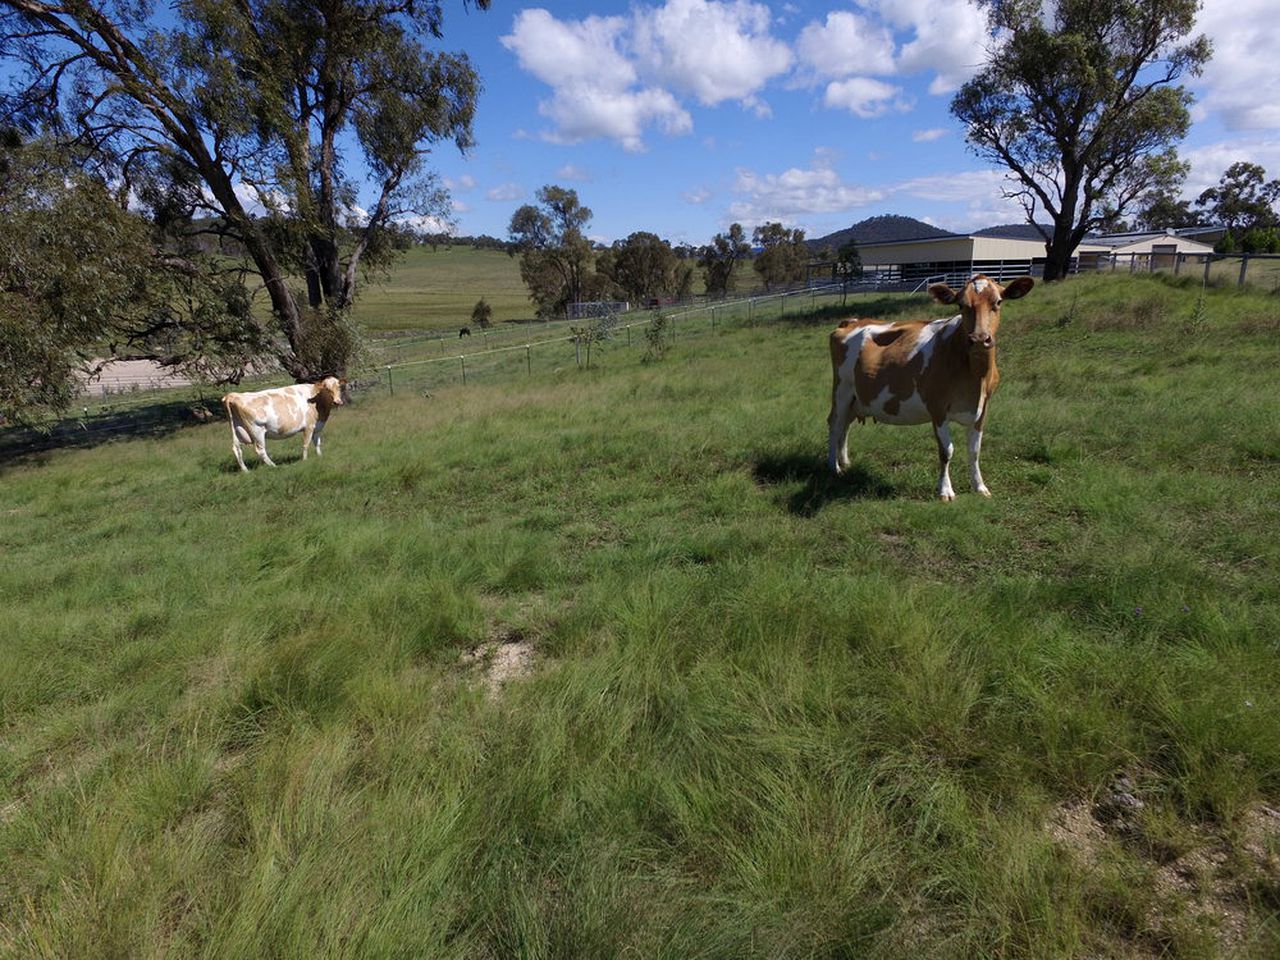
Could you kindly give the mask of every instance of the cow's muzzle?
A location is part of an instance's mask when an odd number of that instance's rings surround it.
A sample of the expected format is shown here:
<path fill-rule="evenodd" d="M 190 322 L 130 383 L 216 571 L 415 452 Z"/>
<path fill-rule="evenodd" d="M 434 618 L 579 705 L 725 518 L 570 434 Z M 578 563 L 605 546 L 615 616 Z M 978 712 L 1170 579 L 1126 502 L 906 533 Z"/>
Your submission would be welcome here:
<path fill-rule="evenodd" d="M 972 333 L 968 335 L 969 346 L 972 348 L 991 349 L 994 345 L 994 338 L 989 334 L 984 334 Z"/>

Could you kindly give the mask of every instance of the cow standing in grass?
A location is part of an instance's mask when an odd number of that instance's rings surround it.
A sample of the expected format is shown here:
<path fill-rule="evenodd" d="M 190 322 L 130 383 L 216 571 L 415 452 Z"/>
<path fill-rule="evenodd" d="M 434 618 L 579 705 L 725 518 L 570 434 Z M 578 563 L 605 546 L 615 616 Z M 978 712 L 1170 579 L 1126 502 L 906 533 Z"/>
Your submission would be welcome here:
<path fill-rule="evenodd" d="M 346 380 L 328 377 L 316 383 L 295 385 L 253 392 L 227 394 L 222 399 L 231 426 L 234 455 L 242 471 L 247 471 L 242 452 L 242 443 L 252 444 L 260 459 L 270 467 L 276 465 L 267 454 L 265 439 L 281 439 L 303 432 L 302 460 L 307 458 L 308 448 L 313 442 L 317 456 L 321 455 L 321 434 L 332 408 L 344 404 Z"/>
<path fill-rule="evenodd" d="M 955 499 L 949 472 L 953 448 L 948 422 L 960 423 L 967 428 L 971 484 L 979 494 L 990 497 L 979 468 L 982 433 L 989 402 L 999 382 L 995 343 L 1002 301 L 1023 297 L 1035 284 L 1029 276 L 1014 280 L 1006 287 L 978 273 L 958 293 L 943 283 L 930 285 L 929 292 L 938 303 L 959 305 L 960 314 L 949 319 L 887 323 L 869 319 L 845 320 L 829 337 L 833 372 L 832 406 L 829 416 L 829 468 L 838 475 L 848 469 L 847 433 L 853 418 L 898 425 L 933 424 L 941 467 L 936 493 L 944 502 Z"/>

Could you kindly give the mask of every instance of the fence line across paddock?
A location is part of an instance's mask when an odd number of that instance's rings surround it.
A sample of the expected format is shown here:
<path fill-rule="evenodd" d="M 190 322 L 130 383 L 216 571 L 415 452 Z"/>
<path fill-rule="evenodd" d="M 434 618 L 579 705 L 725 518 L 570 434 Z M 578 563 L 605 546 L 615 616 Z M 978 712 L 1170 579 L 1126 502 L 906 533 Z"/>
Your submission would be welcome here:
<path fill-rule="evenodd" d="M 863 291 L 837 284 L 825 284 L 730 300 L 710 301 L 674 311 L 636 310 L 623 316 L 642 316 L 627 323 L 618 317 L 599 340 L 591 329 L 602 317 L 576 322 L 553 321 L 559 329 L 575 328 L 575 333 L 530 339 L 506 346 L 368 366 L 352 371 L 348 378 L 355 396 L 429 390 L 457 385 L 494 382 L 495 376 L 506 381 L 559 370 L 605 366 L 621 349 L 637 354 L 649 347 L 643 332 L 660 314 L 665 320 L 666 338 L 673 343 L 786 316 L 797 301 L 807 298 L 810 311 L 821 301 Z M 0 456 L 9 451 L 22 451 L 120 433 L 163 433 L 196 415 L 198 419 L 219 419 L 223 415 L 216 402 L 229 390 L 225 385 L 195 384 L 115 394 L 108 398 L 85 396 L 76 401 L 83 415 L 58 422 L 47 435 L 28 431 L 0 431 Z M 294 381 L 280 374 L 243 383 L 239 390 L 265 389 Z"/>
<path fill-rule="evenodd" d="M 592 339 L 591 327 L 599 318 L 537 322 L 476 333 L 463 341 L 480 339 L 476 349 L 463 352 L 445 351 L 449 338 L 428 336 L 390 343 L 392 350 L 436 340 L 442 355 L 380 363 L 351 372 L 355 393 L 402 392 L 492 381 L 496 376 L 508 381 L 538 373 L 605 364 L 618 349 L 643 350 L 648 344 L 641 332 L 661 313 L 672 341 L 716 332 L 720 325 L 742 327 L 773 316 L 786 317 L 789 303 L 808 298 L 810 310 L 834 297 L 910 292 L 910 288 L 869 277 L 720 301 L 706 301 L 671 311 L 633 310 L 620 317 L 638 319 L 615 323 L 605 340 Z M 52 443 L 72 437 L 161 430 L 182 420 L 182 406 L 189 405 L 186 416 L 221 417 L 215 403 L 228 387 L 206 383 L 151 389 L 150 379 L 118 385 L 127 388 L 107 397 L 82 396 L 76 403 L 83 413 L 54 425 Z M 1195 278 L 1215 286 L 1251 286 L 1280 291 L 1280 255 L 1175 253 L 1139 254 L 1099 254 L 1084 262 L 1072 262 L 1072 273 L 1167 273 Z M 30 431 L 0 430 L 0 452 L 36 449 L 51 443 L 50 437 Z M 244 382 L 243 389 L 263 389 L 293 381 L 280 374 Z M 496 347 L 489 342 L 500 338 L 518 342 Z M 555 336 L 528 336 L 538 330 Z"/>
<path fill-rule="evenodd" d="M 590 325 L 605 318 L 594 318 L 576 326 L 577 332 L 478 351 L 383 364 L 377 369 L 379 383 L 359 382 L 360 390 L 385 388 L 390 395 L 412 389 L 467 385 L 498 373 L 504 378 L 570 368 L 585 368 L 604 363 L 619 349 L 644 350 L 649 348 L 644 332 L 660 314 L 665 322 L 665 337 L 676 343 L 687 337 L 714 333 L 725 326 L 751 326 L 758 320 L 786 316 L 788 304 L 808 297 L 808 310 L 815 309 L 819 300 L 845 296 L 847 287 L 837 282 L 731 300 L 709 302 L 673 311 L 650 310 L 627 313 L 626 318 L 641 312 L 643 318 L 626 322 L 618 321 L 608 327 L 607 336 L 595 337 Z M 355 377 L 370 376 L 374 371 L 366 369 Z"/>

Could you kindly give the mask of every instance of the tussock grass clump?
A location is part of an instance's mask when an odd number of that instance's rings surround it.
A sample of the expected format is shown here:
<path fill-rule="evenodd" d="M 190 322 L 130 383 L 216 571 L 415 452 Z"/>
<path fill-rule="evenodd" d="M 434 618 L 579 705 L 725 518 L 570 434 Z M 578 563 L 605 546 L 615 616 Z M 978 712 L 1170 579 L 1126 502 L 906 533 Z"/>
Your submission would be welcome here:
<path fill-rule="evenodd" d="M 1002 385 L 991 411 L 983 462 L 996 498 L 933 502 L 934 452 L 927 430 L 856 428 L 851 478 L 824 476 L 829 314 L 679 337 L 660 365 L 612 350 L 597 369 L 536 375 L 498 388 L 441 388 L 431 397 L 359 398 L 330 424 L 325 458 L 231 473 L 225 424 L 34 458 L 3 468 L 0 589 L 0 952 L 21 956 L 301 956 L 1008 957 L 1273 955 L 1280 943 L 1280 844 L 1263 810 L 1280 804 L 1280 483 L 1273 343 L 1242 322 L 1273 308 L 1267 296 L 1207 291 L 1203 337 L 1182 330 L 1199 289 L 1146 277 L 1090 277 L 1041 288 L 1009 308 L 1000 335 Z M 490 690 L 480 660 L 513 639 L 532 651 L 532 667 Z M 921 298 L 848 306 L 845 315 L 936 316 Z M 1111 816 L 1119 776 L 1138 805 Z"/>

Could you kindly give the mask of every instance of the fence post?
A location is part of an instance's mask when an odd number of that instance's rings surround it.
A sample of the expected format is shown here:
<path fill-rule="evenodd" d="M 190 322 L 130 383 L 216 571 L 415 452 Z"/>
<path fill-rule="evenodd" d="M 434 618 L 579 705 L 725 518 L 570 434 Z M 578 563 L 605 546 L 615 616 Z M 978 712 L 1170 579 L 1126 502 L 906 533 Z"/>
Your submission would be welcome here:
<path fill-rule="evenodd" d="M 1174 275 L 1178 276 L 1180 272 L 1180 267 L 1182 259 L 1182 253 L 1175 253 L 1174 271 Z"/>
<path fill-rule="evenodd" d="M 465 362 L 465 355 L 460 355 L 459 359 L 461 360 L 462 379 L 463 385 L 466 385 L 467 381 Z"/>
<path fill-rule="evenodd" d="M 628 324 L 626 327 L 627 335 L 627 344 L 630 348 L 632 344 L 632 336 L 631 329 L 632 325 Z"/>
<path fill-rule="evenodd" d="M 1111 255 L 1111 273 L 1114 273 L 1116 269 L 1117 255 L 1114 251 Z"/>
<path fill-rule="evenodd" d="M 780 319 L 785 316 L 785 292 L 779 295 L 780 305 Z"/>
<path fill-rule="evenodd" d="M 748 298 L 748 314 L 749 326 L 754 327 L 754 319 L 753 314 L 754 298 Z"/>
<path fill-rule="evenodd" d="M 1241 258 L 1241 265 L 1238 282 L 1238 287 L 1243 287 L 1245 284 L 1247 269 L 1250 254 L 1244 253 Z"/>
<path fill-rule="evenodd" d="M 1203 283 L 1207 285 L 1210 275 L 1210 269 L 1212 261 L 1211 255 L 1205 253 L 1204 258 L 1204 270 Z"/>
<path fill-rule="evenodd" d="M 389 395 L 394 396 L 393 378 L 391 366 L 387 364 L 386 369 L 388 380 Z"/>
<path fill-rule="evenodd" d="M 580 339 L 575 336 L 574 338 L 575 354 L 575 363 L 577 367 L 581 368 L 581 348 Z"/>
<path fill-rule="evenodd" d="M 526 358 L 527 374 L 531 377 L 531 360 L 530 345 L 526 343 Z"/>
<path fill-rule="evenodd" d="M 714 305 L 712 305 L 710 313 L 711 323 L 711 330 L 714 332 L 716 328 L 716 309 Z"/>

